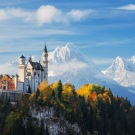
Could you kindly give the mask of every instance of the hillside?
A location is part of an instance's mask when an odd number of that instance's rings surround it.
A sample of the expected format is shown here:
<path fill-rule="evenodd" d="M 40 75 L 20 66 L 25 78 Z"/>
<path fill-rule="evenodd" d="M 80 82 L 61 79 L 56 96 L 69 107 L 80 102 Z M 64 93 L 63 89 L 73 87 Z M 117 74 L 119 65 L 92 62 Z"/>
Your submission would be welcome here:
<path fill-rule="evenodd" d="M 102 135 L 113 134 L 117 135 L 124 134 L 134 135 L 135 133 L 134 127 L 135 123 L 135 109 L 128 100 L 122 97 L 114 96 L 113 95 L 110 89 L 108 90 L 103 87 L 99 85 L 87 84 L 75 91 L 74 86 L 68 83 L 66 84 L 62 84 L 61 81 L 55 82 L 51 85 L 48 85 L 46 81 L 43 81 L 40 85 L 37 91 L 29 96 L 23 93 L 19 96 L 18 103 L 12 107 L 9 102 L 9 100 L 4 101 L 0 99 L 0 134 L 3 135 L 40 135 L 48 135 L 48 134 L 52 135 L 54 134 L 59 135 L 60 133 L 65 134 L 79 134 L 87 135 L 85 134 L 97 135 L 95 134 Z"/>

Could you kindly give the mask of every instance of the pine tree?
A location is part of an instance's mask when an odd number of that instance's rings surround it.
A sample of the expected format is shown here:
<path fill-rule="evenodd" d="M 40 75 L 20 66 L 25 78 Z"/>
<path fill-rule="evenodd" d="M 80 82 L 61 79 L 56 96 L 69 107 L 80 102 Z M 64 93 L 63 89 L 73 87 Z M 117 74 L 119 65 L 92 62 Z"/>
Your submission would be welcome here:
<path fill-rule="evenodd" d="M 72 88 L 72 92 L 74 96 L 75 98 L 76 96 L 75 86 L 73 84 Z"/>
<path fill-rule="evenodd" d="M 40 94 L 40 92 L 38 88 L 37 87 L 36 95 L 37 99 Z"/>
<path fill-rule="evenodd" d="M 59 80 L 58 85 L 58 98 L 61 100 L 62 86 L 62 84 L 61 80 Z"/>
<path fill-rule="evenodd" d="M 44 120 L 42 118 L 41 123 L 41 135 L 44 135 L 45 130 L 44 129 Z"/>
<path fill-rule="evenodd" d="M 27 120 L 27 130 L 26 128 L 27 132 L 27 135 L 32 135 L 34 131 L 34 128 L 32 122 L 32 116 L 28 115 Z"/>
<path fill-rule="evenodd" d="M 49 135 L 48 127 L 46 125 L 46 128 L 45 135 Z"/>
<path fill-rule="evenodd" d="M 55 97 L 55 93 L 53 89 L 52 96 Z"/>
<path fill-rule="evenodd" d="M 28 91 L 29 92 L 26 92 L 31 94 L 31 89 L 29 84 Z"/>

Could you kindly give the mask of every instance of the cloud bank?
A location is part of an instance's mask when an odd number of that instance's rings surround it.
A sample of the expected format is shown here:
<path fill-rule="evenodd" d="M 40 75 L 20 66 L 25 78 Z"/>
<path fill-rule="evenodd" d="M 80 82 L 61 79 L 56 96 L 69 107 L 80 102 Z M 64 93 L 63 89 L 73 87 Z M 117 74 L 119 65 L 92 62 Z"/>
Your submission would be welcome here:
<path fill-rule="evenodd" d="M 51 5 L 43 5 L 40 7 L 35 11 L 31 11 L 25 10 L 21 8 L 8 8 L 0 9 L 0 21 L 5 20 L 19 18 L 21 18 L 23 21 L 28 23 L 29 22 L 31 23 L 36 22 L 37 25 L 40 26 L 46 23 L 60 22 L 64 22 L 76 21 L 80 21 L 80 20 L 85 18 L 86 16 L 87 18 L 90 13 L 94 12 L 94 10 L 90 9 L 85 10 L 81 10 L 77 9 L 78 10 L 73 9 L 69 12 L 65 13 L 62 12 L 62 10 L 58 9 L 55 7 Z"/>

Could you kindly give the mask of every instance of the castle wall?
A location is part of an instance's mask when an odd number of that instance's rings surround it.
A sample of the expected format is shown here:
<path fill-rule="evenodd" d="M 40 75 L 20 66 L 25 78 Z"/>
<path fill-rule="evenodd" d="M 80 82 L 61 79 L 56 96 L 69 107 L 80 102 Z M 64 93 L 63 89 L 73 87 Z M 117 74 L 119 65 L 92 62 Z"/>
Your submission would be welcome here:
<path fill-rule="evenodd" d="M 24 83 L 22 82 L 18 82 L 18 90 L 23 91 L 24 91 Z"/>
<path fill-rule="evenodd" d="M 38 82 L 38 74 L 36 72 L 35 77 L 35 81 L 34 79 L 35 83 L 34 91 L 36 91 L 39 85 Z"/>

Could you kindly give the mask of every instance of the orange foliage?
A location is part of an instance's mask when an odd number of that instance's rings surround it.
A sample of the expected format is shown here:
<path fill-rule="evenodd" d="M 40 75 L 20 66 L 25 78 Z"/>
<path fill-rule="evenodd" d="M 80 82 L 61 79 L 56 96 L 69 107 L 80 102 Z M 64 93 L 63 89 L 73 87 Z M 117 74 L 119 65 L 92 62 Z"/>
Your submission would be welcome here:
<path fill-rule="evenodd" d="M 97 97 L 97 96 L 96 92 L 93 92 L 90 96 L 90 98 L 94 101 L 96 101 Z"/>
<path fill-rule="evenodd" d="M 42 82 L 41 83 L 38 88 L 39 88 L 40 91 L 44 90 L 48 85 L 48 81 L 46 80 L 45 80 Z"/>
<path fill-rule="evenodd" d="M 44 103 L 45 102 L 47 97 L 45 95 L 43 98 Z"/>
<path fill-rule="evenodd" d="M 49 109 L 48 105 L 47 107 L 46 105 L 46 109 Z"/>
<path fill-rule="evenodd" d="M 10 79 L 10 76 L 5 74 L 1 80 L 0 81 L 0 88 L 2 88 L 2 82 L 5 81 L 6 81 L 7 85 L 8 88 L 6 89 L 13 90 L 15 89 L 15 83 L 12 79 L 11 77 Z"/>

